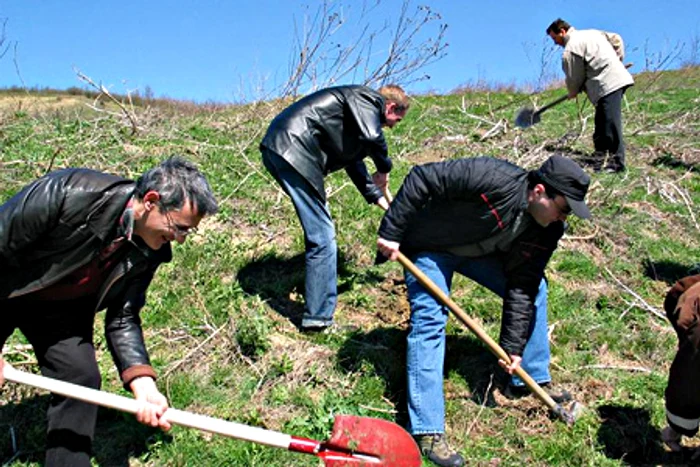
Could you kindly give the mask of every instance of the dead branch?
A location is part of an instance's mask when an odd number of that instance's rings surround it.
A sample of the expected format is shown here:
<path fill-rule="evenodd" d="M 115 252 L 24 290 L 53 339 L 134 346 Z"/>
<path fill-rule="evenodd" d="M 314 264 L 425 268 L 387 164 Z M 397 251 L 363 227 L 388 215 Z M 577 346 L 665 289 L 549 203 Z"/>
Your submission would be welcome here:
<path fill-rule="evenodd" d="M 467 437 L 478 421 L 486 405 L 488 400 L 488 396 L 491 390 L 494 375 L 491 372 L 489 384 L 486 389 L 483 401 L 477 414 L 472 421 L 470 425 L 466 431 Z"/>
<path fill-rule="evenodd" d="M 310 91 L 335 84 L 351 75 L 353 82 L 360 82 L 369 86 L 376 86 L 388 83 L 404 84 L 429 77 L 425 76 L 413 79 L 416 73 L 426 66 L 443 58 L 446 54 L 447 44 L 444 37 L 447 26 L 440 23 L 442 17 L 429 7 L 419 6 L 415 9 L 411 9 L 411 0 L 404 0 L 394 28 L 387 22 L 374 27 L 371 21 L 377 17 L 372 11 L 383 6 L 383 0 L 378 0 L 368 9 L 364 3 L 357 18 L 346 17 L 346 11 L 353 11 L 342 3 L 324 0 L 310 17 L 304 17 L 304 26 L 295 25 L 295 40 L 291 54 L 289 77 L 280 89 L 280 96 L 297 96 L 304 87 L 308 87 Z M 386 51 L 375 50 L 378 42 L 390 43 Z M 437 22 L 437 30 L 431 33 L 427 30 Z M 388 42 L 384 36 L 391 33 Z M 346 38 L 340 38 L 341 30 Z"/>
<path fill-rule="evenodd" d="M 674 188 L 680 197 L 683 201 L 688 210 L 691 219 L 696 229 L 696 230 L 700 231 L 700 226 L 697 221 L 695 217 L 694 212 L 691 206 L 692 202 L 689 196 L 685 191 L 680 189 L 679 187 L 672 183 L 668 184 L 673 188 Z"/>
<path fill-rule="evenodd" d="M 599 232 L 599 225 L 595 224 L 594 228 L 594 232 L 588 235 L 582 236 L 572 236 L 564 235 L 561 239 L 561 240 L 570 241 L 581 241 L 594 239 L 598 234 Z"/>
<path fill-rule="evenodd" d="M 666 320 L 665 314 L 661 312 L 656 308 L 647 303 L 641 296 L 628 287 L 613 275 L 611 271 L 606 267 L 603 268 L 609 276 L 625 291 L 634 297 L 641 306 L 642 309 L 645 309 L 661 319 Z"/>
<path fill-rule="evenodd" d="M 128 110 L 124 104 L 113 96 L 106 88 L 104 85 L 98 85 L 90 78 L 81 72 L 77 68 L 73 68 L 79 79 L 87 83 L 109 99 L 118 106 L 129 121 L 131 125 L 131 136 L 135 135 L 138 131 L 138 127 L 136 118 L 133 112 Z"/>
<path fill-rule="evenodd" d="M 372 411 L 381 413 L 394 414 L 398 413 L 399 412 L 395 409 L 383 409 L 370 406 L 362 404 L 359 404 L 359 407 Z"/>
<path fill-rule="evenodd" d="M 651 374 L 655 372 L 650 369 L 644 367 L 634 366 L 613 365 L 593 364 L 576 367 L 576 370 L 587 369 L 598 369 L 607 370 L 607 369 L 628 371 L 635 372 L 641 372 Z"/>
<path fill-rule="evenodd" d="M 223 324 L 213 332 L 193 349 L 186 354 L 183 358 L 173 363 L 166 371 L 162 377 L 166 378 L 172 373 L 185 363 L 193 356 L 199 352 L 202 348 L 218 334 L 228 323 Z"/>
<path fill-rule="evenodd" d="M 495 136 L 506 133 L 508 124 L 506 119 L 502 119 L 496 123 L 493 127 L 481 136 L 480 141 L 484 141 Z"/>

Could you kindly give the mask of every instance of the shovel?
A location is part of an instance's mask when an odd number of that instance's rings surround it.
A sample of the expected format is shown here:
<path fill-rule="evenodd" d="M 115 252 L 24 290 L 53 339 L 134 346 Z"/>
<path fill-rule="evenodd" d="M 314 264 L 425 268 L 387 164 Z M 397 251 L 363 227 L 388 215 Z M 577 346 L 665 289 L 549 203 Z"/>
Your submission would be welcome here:
<path fill-rule="evenodd" d="M 331 438 L 325 442 L 321 442 L 196 414 L 176 409 L 168 408 L 164 415 L 171 423 L 269 446 L 283 448 L 295 452 L 315 455 L 323 460 L 325 466 L 332 467 L 381 466 L 417 467 L 421 465 L 421 455 L 413 438 L 397 424 L 381 419 L 347 415 L 339 415 L 335 417 Z M 134 414 L 138 411 L 139 403 L 133 399 L 14 369 L 5 361 L 3 373 L 6 380 L 31 386 L 85 402 Z"/>
<path fill-rule="evenodd" d="M 493 354 L 500 359 L 504 360 L 507 364 L 511 363 L 510 357 L 497 342 L 496 342 L 446 294 L 408 258 L 399 251 L 398 256 L 399 263 L 405 268 L 438 300 L 444 305 L 483 342 L 487 345 Z M 555 401 L 547 392 L 542 389 L 522 367 L 518 367 L 515 371 L 516 375 L 520 377 L 533 394 L 538 398 L 559 418 L 570 425 L 574 423 L 577 404 L 575 403 L 571 412 L 567 411 L 563 406 Z"/>
<path fill-rule="evenodd" d="M 540 122 L 542 113 L 552 107 L 568 99 L 568 95 L 564 95 L 552 102 L 543 106 L 537 110 L 532 109 L 534 108 L 526 107 L 520 109 L 515 119 L 515 125 L 521 128 L 527 128 L 535 124 Z"/>

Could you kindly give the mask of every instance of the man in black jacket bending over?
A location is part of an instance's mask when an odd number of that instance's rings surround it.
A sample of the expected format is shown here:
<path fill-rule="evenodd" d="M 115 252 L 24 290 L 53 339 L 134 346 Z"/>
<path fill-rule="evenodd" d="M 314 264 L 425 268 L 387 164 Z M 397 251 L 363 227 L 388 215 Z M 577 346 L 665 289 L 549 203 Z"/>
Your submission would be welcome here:
<path fill-rule="evenodd" d="M 383 86 L 378 92 L 363 86 L 352 85 L 323 89 L 305 97 L 287 108 L 273 120 L 260 146 L 264 165 L 291 198 L 303 229 L 306 249 L 305 310 L 301 325 L 302 330 L 319 331 L 331 326 L 337 301 L 337 250 L 334 227 L 326 197 L 324 176 L 343 168 L 368 203 L 375 203 L 386 209 L 389 203 L 382 194 L 388 183 L 388 174 L 392 167 L 382 127 L 392 127 L 404 117 L 409 105 L 407 96 L 400 87 L 393 85 Z M 371 178 L 363 159 L 368 155 L 372 158 L 377 171 Z"/>
<path fill-rule="evenodd" d="M 96 310 L 106 309 L 105 330 L 108 345 L 124 385 L 142 403 L 136 417 L 140 422 L 167 430 L 170 426 L 163 414 L 169 405 L 155 385 L 156 374 L 150 363 L 144 342 L 139 314 L 146 301 L 146 291 L 158 266 L 171 260 L 171 240 L 182 244 L 204 216 L 217 212 L 217 204 L 206 180 L 193 164 L 178 158 L 170 158 L 142 175 L 136 182 L 96 171 L 72 168 L 55 171 L 31 183 L 0 207 L 0 348 L 16 327 L 22 332 L 34 349 L 42 373 L 46 376 L 97 389 L 101 381 L 93 344 L 93 324 Z M 48 422 L 46 466 L 88 466 L 97 413 L 97 406 L 52 394 L 47 416 Z M 4 361 L 0 357 L 0 385 Z"/>
<path fill-rule="evenodd" d="M 400 249 L 448 295 L 455 271 L 485 286 L 503 298 L 503 310 L 500 344 L 511 357 L 512 365 L 501 363 L 511 375 L 520 364 L 540 384 L 550 383 L 549 362 L 550 357 L 547 330 L 547 286 L 544 276 L 545 267 L 565 229 L 565 220 L 571 212 L 582 218 L 591 217 L 584 200 L 590 178 L 575 162 L 555 154 L 537 170 L 529 172 L 505 161 L 487 157 L 454 160 L 417 166 L 410 172 L 382 221 L 379 231 L 378 247 L 385 256 L 395 260 Z M 460 466 L 464 462 L 461 456 L 447 445 L 444 437 L 445 421 L 443 389 L 443 370 L 445 346 L 445 328 L 449 312 L 407 271 L 406 280 L 411 310 L 411 326 L 407 345 L 408 406 L 411 433 L 416 437 L 423 453 L 440 466 Z M 522 388 L 523 382 L 513 375 L 511 385 Z"/>

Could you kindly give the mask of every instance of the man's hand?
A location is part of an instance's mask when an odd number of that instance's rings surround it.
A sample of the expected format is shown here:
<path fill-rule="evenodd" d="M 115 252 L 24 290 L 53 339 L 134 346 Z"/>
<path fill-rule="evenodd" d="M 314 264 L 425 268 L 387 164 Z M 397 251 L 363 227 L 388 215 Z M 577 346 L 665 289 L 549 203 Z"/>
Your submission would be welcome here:
<path fill-rule="evenodd" d="M 375 185 L 379 188 L 388 203 L 392 203 L 393 198 L 389 190 L 389 184 L 388 186 L 389 178 L 389 173 L 385 173 L 375 172 L 372 176 L 372 180 Z M 386 210 L 389 207 L 385 208 L 378 201 L 377 205 L 378 204 Z"/>
<path fill-rule="evenodd" d="M 511 363 L 509 366 L 503 359 L 499 359 L 498 363 L 507 373 L 512 375 L 520 366 L 522 360 L 521 356 L 514 355 L 510 355 Z"/>
<path fill-rule="evenodd" d="M 4 360 L 0 354 L 0 388 L 4 383 L 4 372 L 3 374 L 4 368 Z"/>
<path fill-rule="evenodd" d="M 400 245 L 398 242 L 390 241 L 384 239 L 380 237 L 377 241 L 377 245 L 380 252 L 385 256 L 391 260 L 395 261 L 398 257 L 399 249 Z"/>
<path fill-rule="evenodd" d="M 385 196 L 383 196 L 377 200 L 376 204 L 380 207 L 385 211 L 387 211 L 389 208 L 390 203 Z"/>
<path fill-rule="evenodd" d="M 568 99 L 575 99 L 577 97 L 578 93 L 579 92 L 570 92 L 568 95 Z"/>
<path fill-rule="evenodd" d="M 149 377 L 140 377 L 133 380 L 130 384 L 130 386 L 136 400 L 140 402 L 140 406 L 137 412 L 136 417 L 139 422 L 154 427 L 159 427 L 166 432 L 172 427 L 164 415 L 168 408 L 168 402 L 164 395 L 159 392 L 153 379 Z"/>

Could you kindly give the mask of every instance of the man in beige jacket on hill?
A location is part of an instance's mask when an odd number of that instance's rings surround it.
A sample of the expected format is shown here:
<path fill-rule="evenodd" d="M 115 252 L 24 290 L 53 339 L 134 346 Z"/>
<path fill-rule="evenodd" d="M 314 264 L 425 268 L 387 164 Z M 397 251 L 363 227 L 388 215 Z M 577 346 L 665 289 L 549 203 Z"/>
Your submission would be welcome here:
<path fill-rule="evenodd" d="M 634 84 L 634 80 L 623 63 L 624 55 L 624 47 L 619 35 L 596 30 L 577 30 L 561 19 L 557 19 L 547 28 L 546 32 L 556 44 L 564 47 L 562 65 L 566 78 L 566 86 L 571 100 L 584 90 L 592 104 L 596 107 L 595 118 L 594 142 L 596 161 L 601 164 L 606 163 L 604 170 L 608 172 L 622 172 L 625 168 L 625 148 L 622 131 L 621 106 L 622 98 L 626 89 Z"/>

